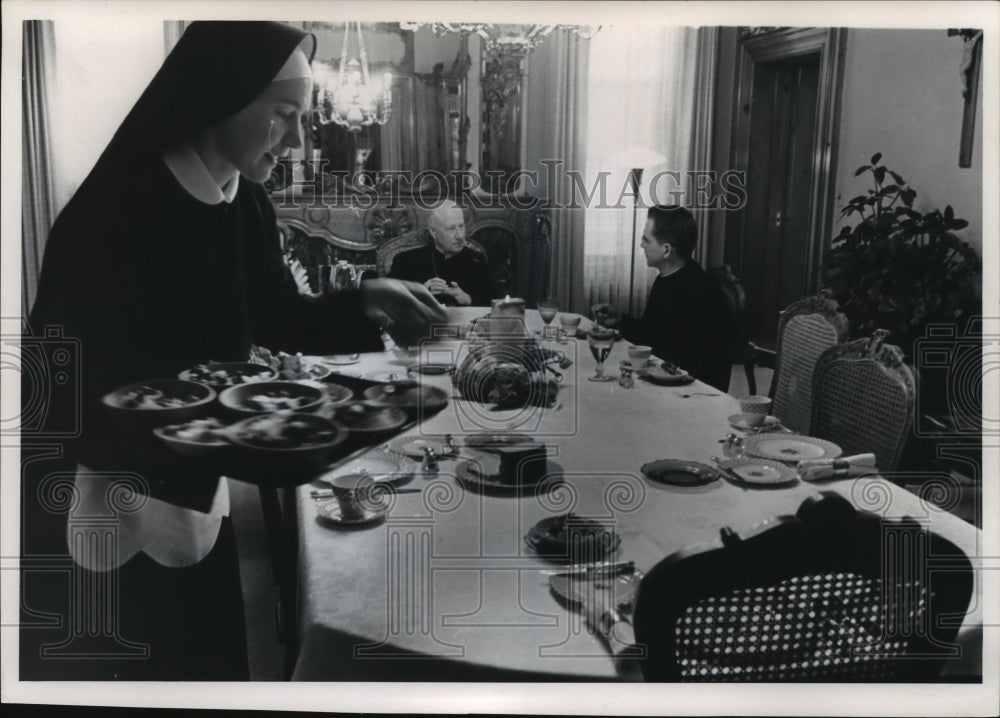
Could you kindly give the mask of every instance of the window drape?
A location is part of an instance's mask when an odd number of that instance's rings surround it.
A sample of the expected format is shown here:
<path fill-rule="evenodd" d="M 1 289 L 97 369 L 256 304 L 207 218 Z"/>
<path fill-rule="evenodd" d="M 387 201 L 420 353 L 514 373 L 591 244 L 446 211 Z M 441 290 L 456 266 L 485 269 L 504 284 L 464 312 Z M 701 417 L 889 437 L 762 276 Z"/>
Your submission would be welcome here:
<path fill-rule="evenodd" d="M 687 203 L 685 196 L 672 199 L 666 194 L 671 190 L 686 189 L 685 173 L 693 168 L 692 146 L 697 90 L 712 93 L 712 82 L 698 89 L 698 29 L 692 28 L 641 26 L 606 26 L 591 40 L 588 97 L 586 189 L 595 191 L 586 211 L 584 274 L 587 303 L 607 302 L 640 315 L 655 274 L 647 268 L 639 244 L 647 207 L 652 203 Z M 617 165 L 614 156 L 629 146 L 647 147 L 667 158 L 660 166 L 645 168 L 633 225 L 634 200 L 628 182 L 629 168 Z M 680 183 L 668 178 L 653 184 L 654 177 L 661 171 L 680 172 Z M 650 198 L 651 183 L 656 191 Z"/>
<path fill-rule="evenodd" d="M 552 224 L 549 292 L 565 311 L 584 312 L 586 307 L 583 289 L 584 208 L 571 204 L 573 189 L 572 172 L 583 173 L 586 158 L 588 61 L 590 41 L 568 30 L 558 30 L 550 35 L 528 58 L 527 125 L 531 130 L 526 139 L 527 167 L 538 172 L 538 198 L 551 200 L 550 217 Z"/>
<path fill-rule="evenodd" d="M 36 294 L 45 242 L 55 216 L 54 189 L 51 158 L 51 131 L 49 120 L 54 71 L 54 28 L 52 20 L 29 20 L 23 24 L 22 108 L 22 315 L 27 316 Z"/>

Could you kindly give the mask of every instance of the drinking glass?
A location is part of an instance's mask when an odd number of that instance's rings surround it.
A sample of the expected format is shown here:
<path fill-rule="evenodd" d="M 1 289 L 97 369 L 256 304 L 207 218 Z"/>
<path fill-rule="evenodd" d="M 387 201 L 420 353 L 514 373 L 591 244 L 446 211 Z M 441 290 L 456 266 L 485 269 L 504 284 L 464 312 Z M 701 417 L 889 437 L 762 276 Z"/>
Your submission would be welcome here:
<path fill-rule="evenodd" d="M 546 298 L 538 301 L 537 308 L 539 314 L 545 325 L 540 333 L 543 339 L 551 337 L 550 324 L 557 314 L 559 309 L 558 301 L 551 298 Z"/>
<path fill-rule="evenodd" d="M 602 382 L 614 381 L 614 377 L 604 375 L 604 363 L 608 356 L 614 343 L 614 330 L 598 327 L 594 327 L 588 333 L 588 343 L 592 354 L 597 362 L 594 376 L 588 377 L 589 381 Z"/>
<path fill-rule="evenodd" d="M 560 344 L 565 344 L 569 343 L 567 337 L 575 338 L 577 329 L 581 321 L 580 315 L 561 313 L 559 319 L 561 330 Z"/>

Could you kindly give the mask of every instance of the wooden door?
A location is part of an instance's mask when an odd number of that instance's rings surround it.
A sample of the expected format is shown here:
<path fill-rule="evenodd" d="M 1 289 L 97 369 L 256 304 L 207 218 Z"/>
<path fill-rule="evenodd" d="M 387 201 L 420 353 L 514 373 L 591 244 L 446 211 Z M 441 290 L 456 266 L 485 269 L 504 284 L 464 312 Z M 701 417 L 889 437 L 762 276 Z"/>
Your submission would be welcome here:
<path fill-rule="evenodd" d="M 814 149 L 819 69 L 819 56 L 812 56 L 794 62 L 769 64 L 758 67 L 754 77 L 747 186 L 748 198 L 743 280 L 748 299 L 748 319 L 752 335 L 765 342 L 774 340 L 778 311 L 808 293 L 809 220 L 812 210 L 810 203 L 810 179 Z"/>
<path fill-rule="evenodd" d="M 746 322 L 748 337 L 759 344 L 774 344 L 779 311 L 792 302 L 819 289 L 819 271 L 832 237 L 836 156 L 839 131 L 839 112 L 845 30 L 826 28 L 743 28 L 739 39 L 731 149 L 731 168 L 744 173 L 747 204 L 725 217 L 725 260 L 743 282 L 746 294 Z"/>

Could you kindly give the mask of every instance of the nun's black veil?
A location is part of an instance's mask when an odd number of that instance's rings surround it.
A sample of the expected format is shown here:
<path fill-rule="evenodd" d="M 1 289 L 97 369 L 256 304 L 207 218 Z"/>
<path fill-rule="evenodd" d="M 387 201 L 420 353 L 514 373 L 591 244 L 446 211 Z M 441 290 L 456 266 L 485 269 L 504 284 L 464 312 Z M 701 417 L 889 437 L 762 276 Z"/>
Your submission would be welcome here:
<path fill-rule="evenodd" d="M 178 140 L 189 141 L 209 127 L 243 109 L 260 95 L 300 43 L 311 61 L 315 51 L 315 37 L 306 31 L 278 22 L 237 21 L 195 21 L 187 29 L 117 131 L 89 175 L 59 215 L 49 235 L 37 299 L 31 314 L 30 326 L 38 332 L 45 323 L 60 321 L 49 305 L 66 285 L 65 272 L 78 271 L 75 262 L 62 262 L 59 258 L 76 256 L 75 250 L 65 245 L 74 243 L 73 235 L 83 227 L 92 226 L 94 217 L 114 206 L 117 199 L 128 191 L 129 184 L 157 161 L 165 147 Z"/>
<path fill-rule="evenodd" d="M 315 39 L 311 34 L 285 24 L 269 22 L 199 21 L 190 25 L 116 133 L 95 167 L 94 175 L 101 176 L 107 171 L 118 173 L 124 162 L 159 155 L 165 146 L 177 140 L 190 141 L 202 131 L 246 107 L 265 89 L 295 48 L 307 38 L 304 48 L 311 62 L 315 49 Z"/>
<path fill-rule="evenodd" d="M 266 22 L 192 22 L 118 130 L 89 175 L 60 214 L 49 235 L 42 275 L 29 329 L 40 334 L 48 326 L 64 327 L 67 337 L 80 337 L 80 394 L 52 392 L 42 434 L 76 414 L 83 401 L 83 436 L 94 429 L 100 445 L 102 416 L 94 398 L 133 371 L 146 372 L 151 365 L 119 358 L 133 349 L 134 337 L 123 331 L 112 312 L 121 305 L 137 307 L 136 312 L 172 312 L 172 299 L 135 293 L 116 296 L 116 278 L 149 270 L 149 263 L 131 264 L 121 253 L 167 252 L 172 244 L 185 249 L 194 240 L 156 235 L 164 247 L 154 246 L 130 222 L 150 216 L 150 223 L 169 219 L 157 197 L 143 197 L 143 187 L 163 188 L 157 177 L 170 177 L 160 156 L 171 142 L 190 140 L 205 129 L 245 108 L 261 94 L 300 43 L 311 60 L 316 41 L 310 34 L 290 26 Z M 138 661 L 42 660 L 39 646 L 61 639 L 52 632 L 21 631 L 21 679 L 48 678 L 142 677 L 159 679 L 246 678 L 245 638 L 237 558 L 229 526 L 225 521 L 214 549 L 202 562 L 184 569 L 166 569 L 140 554 L 120 571 L 122 630 L 155 647 L 151 659 Z M 66 515 L 38 502 L 42 478 L 53 471 L 72 472 L 83 456 L 67 435 L 53 461 L 24 461 L 22 554 L 65 555 Z M 64 578 L 49 584 L 37 583 L 21 598 L 34 608 L 65 615 L 70 605 Z M 261 206 L 260 218 L 273 221 L 273 211 L 262 188 L 248 181 L 231 208 L 222 205 L 194 211 L 228 217 Z M 281 261 L 276 248 L 266 254 L 258 247 L 245 262 Z M 173 641 L 186 636 L 205 637 L 197 648 L 172 649 Z M 223 333 L 226 326 L 204 328 L 193 324 L 188 330 L 197 337 Z M 22 400 L 35 394 L 28 372 L 22 374 Z M 193 494 L 211 499 L 215 485 L 208 483 Z M 205 288 L 178 286 L 177 292 L 204 292 Z M 219 277 L 224 287 L 239 287 L 231 277 Z M 247 227 L 245 237 L 265 236 L 265 228 L 254 234 Z M 186 256 L 167 256 L 169 260 L 188 261 Z M 184 336 L 178 332 L 171 341 L 184 342 Z M 185 196 L 179 185 L 171 196 Z"/>

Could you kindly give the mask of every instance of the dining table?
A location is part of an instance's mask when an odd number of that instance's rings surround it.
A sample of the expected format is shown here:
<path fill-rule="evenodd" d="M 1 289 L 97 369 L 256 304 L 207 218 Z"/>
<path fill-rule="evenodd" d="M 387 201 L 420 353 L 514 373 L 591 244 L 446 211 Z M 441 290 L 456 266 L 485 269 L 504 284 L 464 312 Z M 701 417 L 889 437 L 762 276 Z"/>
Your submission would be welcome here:
<path fill-rule="evenodd" d="M 321 515 L 315 492 L 331 489 L 322 478 L 294 489 L 297 551 L 297 647 L 291 679 L 305 681 L 641 681 L 636 668 L 613 658 L 607 644 L 579 613 L 552 593 L 549 578 L 562 567 L 537 552 L 524 538 L 540 520 L 571 513 L 611 527 L 621 542 L 611 558 L 647 572 L 675 551 L 721 548 L 723 528 L 747 537 L 779 516 L 794 515 L 803 501 L 825 490 L 839 493 L 859 509 L 892 518 L 911 515 L 958 546 L 972 559 L 982 555 L 981 530 L 884 478 L 875 476 L 758 488 L 727 479 L 687 486 L 653 482 L 640 468 L 651 461 L 674 459 L 711 465 L 723 452 L 739 399 L 698 381 L 684 385 L 616 380 L 630 343 L 616 340 L 605 365 L 615 381 L 591 381 L 596 366 L 585 339 L 538 336 L 543 324 L 535 310 L 525 312 L 526 329 L 542 346 L 565 354 L 555 404 L 503 410 L 462 397 L 448 373 L 413 373 L 412 359 L 387 350 L 333 362 L 334 375 L 381 380 L 409 375 L 448 394 L 448 405 L 407 429 L 401 437 L 439 442 L 449 434 L 458 443 L 473 434 L 525 434 L 547 447 L 546 475 L 541 483 L 495 491 L 468 480 L 470 453 L 439 454 L 436 468 L 411 459 L 412 477 L 388 498 L 388 510 L 380 521 L 357 525 L 331 523 Z M 449 327 L 440 327 L 420 346 L 418 362 L 431 366 L 460 364 L 470 349 L 463 331 L 489 308 L 464 307 L 449 310 Z M 976 575 L 973 599 L 958 636 L 965 653 L 949 670 L 968 676 L 981 671 L 982 609 L 980 581 Z M 364 458 L 404 458 L 392 450 L 399 438 L 375 445 L 330 467 L 325 478 L 353 471 Z"/>

